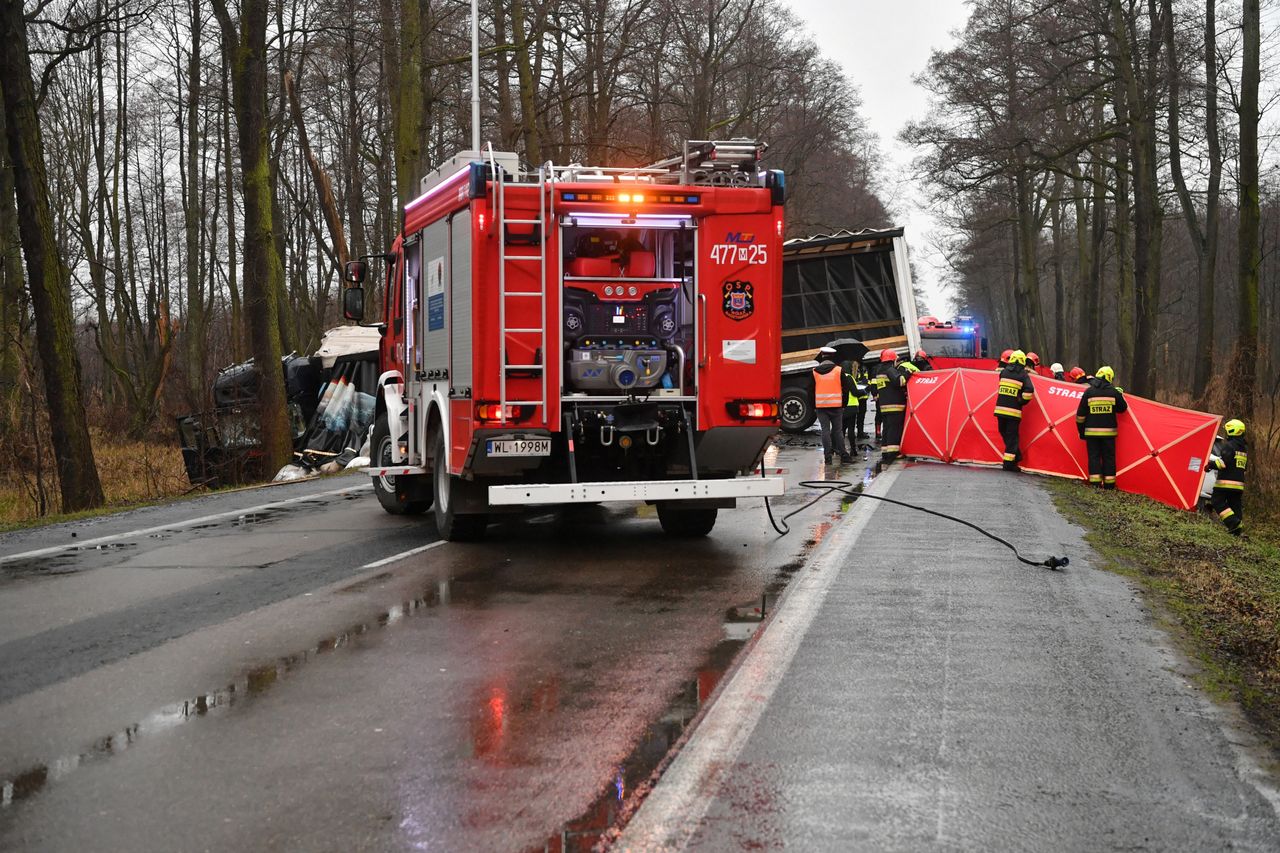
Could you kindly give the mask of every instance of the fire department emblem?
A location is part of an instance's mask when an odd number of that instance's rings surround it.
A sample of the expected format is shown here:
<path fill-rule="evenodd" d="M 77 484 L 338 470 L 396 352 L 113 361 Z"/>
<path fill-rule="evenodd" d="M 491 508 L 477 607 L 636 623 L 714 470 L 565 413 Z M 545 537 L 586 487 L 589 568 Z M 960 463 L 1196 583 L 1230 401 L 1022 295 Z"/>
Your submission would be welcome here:
<path fill-rule="evenodd" d="M 754 286 L 748 281 L 726 281 L 723 286 L 723 312 L 726 317 L 735 320 L 742 320 L 754 315 Z"/>

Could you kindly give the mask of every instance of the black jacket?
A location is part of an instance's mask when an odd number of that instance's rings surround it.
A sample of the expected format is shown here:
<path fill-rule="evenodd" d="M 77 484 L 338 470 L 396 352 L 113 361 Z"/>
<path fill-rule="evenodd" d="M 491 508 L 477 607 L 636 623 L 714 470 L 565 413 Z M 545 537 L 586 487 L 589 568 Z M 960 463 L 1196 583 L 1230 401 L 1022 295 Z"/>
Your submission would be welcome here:
<path fill-rule="evenodd" d="M 907 399 L 906 393 L 907 373 L 897 366 L 884 363 L 872 378 L 872 387 L 876 389 L 877 410 L 880 414 L 905 412 Z"/>
<path fill-rule="evenodd" d="M 1118 415 L 1127 412 L 1127 402 L 1122 391 L 1104 379 L 1094 378 L 1088 385 L 1078 405 L 1076 419 L 1078 433 L 1081 438 L 1096 437 L 1115 437 L 1118 432 Z"/>
<path fill-rule="evenodd" d="M 1022 364 L 1010 364 L 1000 371 L 998 389 L 994 412 L 997 417 L 1022 418 L 1022 408 L 1034 397 L 1034 388 L 1029 373 Z"/>
<path fill-rule="evenodd" d="M 1244 435 L 1225 438 L 1215 444 L 1214 453 L 1218 460 L 1210 460 L 1209 467 L 1218 470 L 1218 477 L 1214 488 L 1244 490 L 1247 462 L 1247 445 Z"/>

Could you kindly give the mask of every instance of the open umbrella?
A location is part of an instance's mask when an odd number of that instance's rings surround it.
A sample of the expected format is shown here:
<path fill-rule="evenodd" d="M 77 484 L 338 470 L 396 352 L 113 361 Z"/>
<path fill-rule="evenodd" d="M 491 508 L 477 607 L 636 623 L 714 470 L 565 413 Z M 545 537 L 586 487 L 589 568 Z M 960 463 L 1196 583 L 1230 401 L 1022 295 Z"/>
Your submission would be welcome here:
<path fill-rule="evenodd" d="M 849 338 L 834 339 L 826 345 L 837 350 L 836 361 L 841 362 L 860 362 L 868 351 L 868 347 L 860 341 Z"/>

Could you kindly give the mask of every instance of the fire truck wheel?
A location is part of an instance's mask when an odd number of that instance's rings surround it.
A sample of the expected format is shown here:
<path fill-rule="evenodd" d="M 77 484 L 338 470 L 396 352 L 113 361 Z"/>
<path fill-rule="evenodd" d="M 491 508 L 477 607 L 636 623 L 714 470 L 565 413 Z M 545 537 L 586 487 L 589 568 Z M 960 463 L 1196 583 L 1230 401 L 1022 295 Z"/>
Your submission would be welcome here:
<path fill-rule="evenodd" d="M 435 489 L 434 514 L 438 533 L 445 541 L 476 541 L 484 536 L 488 522 L 487 514 L 465 514 L 457 512 L 463 486 L 460 478 L 448 472 L 447 464 L 442 464 L 446 457 L 446 450 L 442 431 L 437 430 L 434 437 L 433 478 Z"/>
<path fill-rule="evenodd" d="M 710 533 L 716 523 L 718 511 L 716 508 L 698 508 L 682 507 L 678 504 L 657 503 L 657 511 L 660 523 L 664 531 L 670 535 L 689 538 L 706 536 Z"/>
<path fill-rule="evenodd" d="M 781 424 L 784 431 L 791 433 L 801 433 L 808 429 L 817 420 L 812 404 L 812 395 L 809 390 L 801 386 L 792 385 L 783 388 L 780 400 Z"/>
<path fill-rule="evenodd" d="M 389 514 L 408 515 L 420 514 L 431 508 L 432 502 L 429 491 L 425 499 L 417 495 L 428 482 L 425 478 L 403 478 L 398 487 L 396 477 L 373 477 L 374 490 L 380 504 Z M 373 464 L 379 467 L 388 467 L 393 464 L 392 453 L 392 441 L 385 413 L 380 415 L 375 425 L 371 441 L 372 459 Z M 415 483 L 410 488 L 407 481 L 422 480 L 421 484 Z"/>

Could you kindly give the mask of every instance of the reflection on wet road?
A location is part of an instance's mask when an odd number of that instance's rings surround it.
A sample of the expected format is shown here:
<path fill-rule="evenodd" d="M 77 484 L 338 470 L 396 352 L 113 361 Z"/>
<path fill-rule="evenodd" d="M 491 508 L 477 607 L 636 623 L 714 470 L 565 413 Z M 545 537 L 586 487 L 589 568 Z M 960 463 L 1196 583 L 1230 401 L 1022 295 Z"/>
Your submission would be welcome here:
<path fill-rule="evenodd" d="M 586 508 L 500 523 L 484 545 L 442 546 L 365 573 L 359 567 L 430 541 L 430 524 L 384 515 L 366 494 L 257 513 L 114 545 L 0 565 L 0 614 L 71 598 L 85 607 L 0 629 L 0 816 L 0 847 L 127 849 L 215 847 L 519 849 L 588 850 L 626 816 L 794 573 L 840 511 L 838 499 L 825 500 L 792 523 L 797 533 L 779 540 L 768 530 L 759 501 L 725 513 L 709 540 L 677 543 L 662 536 L 650 507 Z M 790 439 L 767 463 L 791 468 L 791 481 L 822 476 L 820 454 L 804 439 Z M 810 496 L 790 493 L 776 504 L 788 511 Z M 39 652 L 51 645 L 74 665 L 63 665 Z"/>

